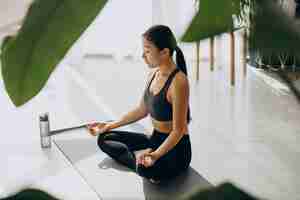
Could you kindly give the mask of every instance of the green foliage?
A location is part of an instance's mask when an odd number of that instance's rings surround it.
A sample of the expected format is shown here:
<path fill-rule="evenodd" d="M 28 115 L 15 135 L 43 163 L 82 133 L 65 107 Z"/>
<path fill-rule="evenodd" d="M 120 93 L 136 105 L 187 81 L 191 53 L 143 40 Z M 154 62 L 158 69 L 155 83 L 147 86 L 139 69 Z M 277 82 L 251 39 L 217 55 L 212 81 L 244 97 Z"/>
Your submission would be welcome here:
<path fill-rule="evenodd" d="M 272 0 L 268 0 L 260 1 L 256 0 L 254 6 L 254 11 L 251 20 L 249 43 L 250 50 L 259 51 L 262 55 L 266 56 L 270 56 L 282 53 L 299 56 L 300 45 L 299 47 L 300 37 L 299 27 L 296 23 L 295 20 L 287 16 L 279 6 L 277 3 Z"/>
<path fill-rule="evenodd" d="M 63 58 L 67 52 L 85 30 L 98 14 L 105 4 L 107 0 L 87 0 L 83 1 L 79 0 L 36 0 L 31 5 L 27 13 L 23 24 L 16 36 L 6 38 L 1 48 L 2 50 L 1 56 L 2 74 L 6 90 L 13 103 L 17 106 L 21 106 L 39 93 L 46 83 L 50 75 L 57 65 Z"/>
<path fill-rule="evenodd" d="M 45 192 L 38 189 L 32 189 L 28 188 L 21 191 L 6 198 L 0 199 L 3 200 L 58 200 L 58 199 Z"/>
<path fill-rule="evenodd" d="M 192 20 L 188 28 L 184 34 L 181 39 L 184 42 L 190 42 L 199 41 L 222 33 L 227 32 L 233 31 L 239 27 L 234 25 L 235 23 L 233 19 L 234 15 L 238 22 L 242 19 L 244 12 L 242 12 L 245 7 L 249 4 L 248 0 L 221 0 L 223 1 L 215 0 L 201 0 L 198 12 Z"/>
<path fill-rule="evenodd" d="M 258 200 L 257 198 L 240 189 L 231 183 L 226 182 L 215 187 L 207 188 L 206 189 L 200 188 L 195 188 L 191 190 L 192 191 L 181 196 L 180 200 Z"/>

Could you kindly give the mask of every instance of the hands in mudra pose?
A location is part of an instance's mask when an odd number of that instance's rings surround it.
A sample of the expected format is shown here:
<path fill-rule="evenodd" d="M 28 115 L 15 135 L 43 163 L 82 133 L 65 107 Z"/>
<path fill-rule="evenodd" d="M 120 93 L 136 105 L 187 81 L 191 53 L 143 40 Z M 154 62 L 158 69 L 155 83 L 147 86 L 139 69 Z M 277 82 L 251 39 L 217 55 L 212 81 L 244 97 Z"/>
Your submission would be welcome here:
<path fill-rule="evenodd" d="M 138 154 L 137 154 L 136 158 L 136 163 L 137 165 L 140 164 L 144 165 L 145 167 L 149 167 L 153 165 L 154 165 L 154 163 L 158 160 L 158 156 L 152 152 L 154 150 L 150 148 L 149 148 L 145 150 Z"/>

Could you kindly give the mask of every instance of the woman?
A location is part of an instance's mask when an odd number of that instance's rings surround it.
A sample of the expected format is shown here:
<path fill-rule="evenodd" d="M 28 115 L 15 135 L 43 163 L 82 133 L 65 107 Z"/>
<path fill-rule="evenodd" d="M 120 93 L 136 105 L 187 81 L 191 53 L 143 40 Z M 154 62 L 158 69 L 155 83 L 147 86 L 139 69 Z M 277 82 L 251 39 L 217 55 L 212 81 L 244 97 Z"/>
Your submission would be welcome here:
<path fill-rule="evenodd" d="M 93 123 L 88 125 L 89 132 L 94 136 L 99 134 L 98 141 L 98 145 L 101 150 L 117 161 L 127 166 L 141 176 L 147 178 L 153 183 L 157 183 L 161 180 L 172 178 L 187 169 L 191 161 L 191 147 L 190 138 L 188 132 L 188 123 L 190 122 L 189 97 L 189 86 L 185 60 L 182 52 L 178 46 L 173 33 L 167 26 L 161 25 L 157 25 L 152 27 L 143 34 L 143 57 L 147 65 L 155 70 L 150 72 L 145 90 L 144 95 L 137 107 L 123 116 L 120 120 L 106 123 Z M 118 131 L 113 129 L 135 122 L 147 116 L 149 113 L 154 128 L 150 137 L 145 134 L 126 131 Z M 174 51 L 176 52 L 176 65 L 172 58 Z M 133 151 L 144 150 L 136 156 Z"/>

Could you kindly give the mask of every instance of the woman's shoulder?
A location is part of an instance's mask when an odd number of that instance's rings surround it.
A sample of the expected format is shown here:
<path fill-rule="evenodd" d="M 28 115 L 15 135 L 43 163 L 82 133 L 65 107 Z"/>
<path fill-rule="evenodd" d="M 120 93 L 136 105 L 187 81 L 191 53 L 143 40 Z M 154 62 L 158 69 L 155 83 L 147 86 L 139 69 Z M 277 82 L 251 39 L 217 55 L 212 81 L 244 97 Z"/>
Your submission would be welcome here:
<path fill-rule="evenodd" d="M 189 81 L 187 75 L 183 72 L 181 70 L 177 70 L 179 71 L 175 74 L 174 79 L 175 81 L 173 82 L 177 82 L 179 84 L 188 84 Z"/>
<path fill-rule="evenodd" d="M 171 83 L 170 87 L 173 89 L 181 90 L 184 89 L 189 89 L 189 82 L 188 78 L 185 73 L 179 70 L 175 75 L 172 82 Z"/>

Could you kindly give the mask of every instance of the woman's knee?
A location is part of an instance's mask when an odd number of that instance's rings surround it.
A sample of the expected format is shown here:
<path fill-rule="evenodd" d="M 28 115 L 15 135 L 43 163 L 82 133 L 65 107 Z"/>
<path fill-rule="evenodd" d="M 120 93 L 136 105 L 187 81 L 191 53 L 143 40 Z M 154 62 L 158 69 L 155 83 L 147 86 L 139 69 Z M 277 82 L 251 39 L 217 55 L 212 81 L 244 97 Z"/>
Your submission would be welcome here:
<path fill-rule="evenodd" d="M 107 134 L 112 133 L 110 131 L 108 132 L 106 132 L 98 135 L 97 142 L 98 146 L 101 148 L 103 145 L 106 138 Z"/>
<path fill-rule="evenodd" d="M 103 144 L 104 139 L 104 135 L 103 134 L 99 134 L 97 139 L 97 143 L 99 147 Z"/>
<path fill-rule="evenodd" d="M 101 137 L 98 141 L 98 145 L 99 147 L 103 152 L 116 159 L 124 152 L 129 151 L 129 150 L 125 144 L 120 143 L 120 142 L 107 139 L 102 139 Z"/>
<path fill-rule="evenodd" d="M 99 148 L 104 152 L 107 153 L 109 153 L 111 148 L 110 147 L 108 143 L 107 145 L 107 141 L 105 136 L 108 134 L 99 134 L 98 137 L 97 143 Z"/>
<path fill-rule="evenodd" d="M 104 136 L 100 137 L 99 135 L 98 140 L 98 146 L 102 151 L 107 153 L 108 152 L 108 148 L 105 146 L 107 146 L 103 137 Z"/>

